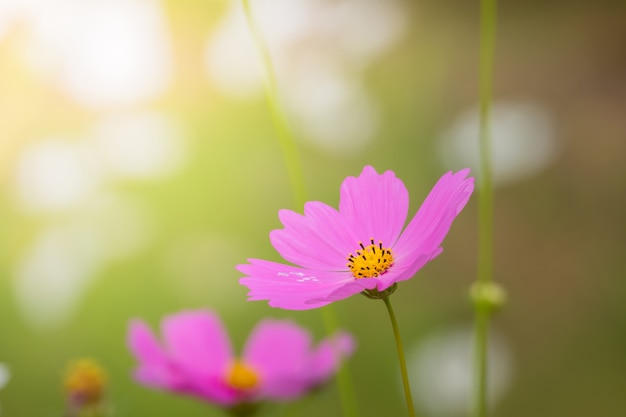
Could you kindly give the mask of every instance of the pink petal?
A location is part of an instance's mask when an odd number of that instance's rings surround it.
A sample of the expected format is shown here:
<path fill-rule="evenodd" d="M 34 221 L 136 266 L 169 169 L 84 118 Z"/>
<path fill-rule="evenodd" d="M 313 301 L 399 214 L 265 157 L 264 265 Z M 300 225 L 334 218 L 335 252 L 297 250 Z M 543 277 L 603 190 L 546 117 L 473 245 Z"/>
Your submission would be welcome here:
<path fill-rule="evenodd" d="M 427 258 L 424 262 L 415 269 L 414 273 L 426 263 L 428 259 L 434 258 L 438 253 L 439 248 L 451 226 L 452 222 L 464 207 L 472 193 L 474 186 L 474 181 L 472 177 L 466 178 L 469 173 L 469 168 L 455 173 L 449 172 L 441 177 L 430 193 L 393 248 L 394 257 L 399 261 L 406 257 L 405 261 L 415 266 L 419 264 L 418 259 Z"/>
<path fill-rule="evenodd" d="M 385 247 L 390 247 L 394 245 L 405 223 L 408 211 L 409 200 L 408 193 L 402 181 L 398 179 L 391 170 L 379 175 L 372 166 L 366 166 L 359 177 L 347 177 L 341 186 L 339 211 L 354 231 L 358 240 L 353 243 L 352 251 L 357 250 L 359 241 L 365 244 L 373 238 L 375 242 L 382 241 Z"/>
<path fill-rule="evenodd" d="M 238 281 L 251 290 L 248 294 L 249 300 L 269 300 L 270 306 L 294 310 L 302 310 L 314 308 L 329 304 L 332 300 L 326 300 L 326 296 L 347 283 L 355 281 L 350 272 L 330 272 L 299 268 L 278 263 L 256 259 L 249 259 L 249 264 L 238 265 L 237 269 L 248 276 Z"/>
<path fill-rule="evenodd" d="M 150 329 L 143 321 L 137 320 L 132 320 L 129 327 L 128 338 L 128 344 L 132 353 L 139 362 L 139 366 L 135 371 L 135 376 L 138 381 L 146 385 L 163 389 L 174 389 L 181 384 L 180 377 L 172 368 L 168 359 Z"/>
<path fill-rule="evenodd" d="M 206 312 L 186 312 L 171 316 L 164 320 L 163 327 L 168 329 L 167 341 L 170 348 L 176 350 L 176 356 L 162 349 L 154 336 L 145 323 L 137 320 L 132 322 L 129 333 L 129 346 L 140 362 L 135 374 L 138 381 L 146 385 L 179 393 L 198 397 L 206 401 L 224 406 L 234 405 L 238 400 L 236 394 L 225 385 L 222 369 L 215 373 L 207 372 L 206 360 L 195 353 L 194 341 L 190 341 L 189 334 L 196 330 L 200 336 L 212 336 L 206 332 L 206 318 L 217 319 L 212 315 Z M 194 356 L 198 360 L 197 369 L 189 368 Z M 220 346 L 218 334 L 216 341 Z M 207 351 L 211 351 L 210 344 Z M 220 348 L 212 350 L 218 352 Z"/>
<path fill-rule="evenodd" d="M 287 399 L 299 396 L 308 388 L 310 375 L 309 360 L 309 352 L 311 345 L 311 338 L 308 332 L 294 324 L 286 321 L 279 321 L 265 320 L 257 325 L 248 339 L 242 356 L 244 361 L 260 372 L 262 381 L 261 396 L 272 399 Z"/>
<path fill-rule="evenodd" d="M 359 293 L 367 289 L 370 290 L 381 286 L 381 291 L 394 283 L 392 282 L 383 288 L 382 287 L 384 282 L 379 278 L 362 278 L 358 279 L 353 279 L 352 281 L 345 284 L 326 296 L 325 300 L 338 301 Z"/>
<path fill-rule="evenodd" d="M 171 358 L 187 373 L 201 379 L 205 379 L 223 374 L 225 368 L 233 359 L 232 350 L 229 339 L 219 319 L 214 313 L 207 311 L 188 311 L 166 317 L 162 323 L 162 330 Z"/>
<path fill-rule="evenodd" d="M 400 282 L 412 278 L 424 265 L 432 260 L 444 251 L 440 246 L 432 252 L 418 256 L 411 266 L 408 268 L 407 273 L 395 279 L 395 282 Z"/>
<path fill-rule="evenodd" d="M 130 322 L 128 337 L 128 343 L 131 350 L 137 359 L 143 363 L 153 363 L 158 364 L 166 361 L 166 358 L 158 342 L 145 322 L 135 319 Z"/>
<path fill-rule="evenodd" d="M 317 385 L 322 383 L 329 379 L 340 367 L 343 360 L 352 355 L 356 345 L 354 338 L 349 333 L 341 332 L 323 341 L 318 345 L 313 354 L 311 360 L 311 368 L 312 372 L 311 379 L 312 384 Z"/>
<path fill-rule="evenodd" d="M 280 219 L 285 228 L 271 232 L 270 237 L 273 245 L 283 258 L 302 267 L 329 271 L 346 270 L 346 257 L 355 250 L 355 244 L 358 240 L 338 212 L 333 208 L 323 203 L 317 202 L 307 202 L 304 208 L 304 216 L 289 210 L 280 210 L 279 215 Z"/>
<path fill-rule="evenodd" d="M 379 291 L 383 291 L 395 283 L 410 279 L 414 276 L 417 271 L 423 267 L 426 263 L 432 259 L 442 251 L 442 248 L 437 248 L 434 252 L 421 254 L 417 254 L 416 257 L 402 256 L 397 256 L 391 268 L 384 274 L 377 278 L 378 283 L 376 287 Z"/>
<path fill-rule="evenodd" d="M 196 397 L 211 403 L 223 406 L 232 406 L 239 402 L 240 398 L 238 393 L 227 385 L 222 374 L 221 376 L 215 376 L 201 380 L 194 379 L 191 383 L 182 390 L 180 392 Z"/>

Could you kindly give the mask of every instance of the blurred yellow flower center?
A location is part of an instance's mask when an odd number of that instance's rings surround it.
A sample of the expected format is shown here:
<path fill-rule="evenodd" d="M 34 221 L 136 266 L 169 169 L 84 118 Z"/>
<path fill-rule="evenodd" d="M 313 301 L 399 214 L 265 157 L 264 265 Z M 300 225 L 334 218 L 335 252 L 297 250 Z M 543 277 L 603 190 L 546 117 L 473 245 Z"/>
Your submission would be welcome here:
<path fill-rule="evenodd" d="M 226 381 L 229 386 L 236 389 L 245 391 L 250 390 L 256 387 L 259 381 L 259 377 L 255 370 L 241 361 L 235 361 L 231 366 L 228 373 Z"/>
<path fill-rule="evenodd" d="M 375 245 L 374 239 L 370 239 L 371 244 L 365 247 L 360 241 L 360 249 L 356 251 L 356 255 L 350 254 L 347 258 L 348 262 L 347 265 L 350 269 L 354 277 L 358 279 L 363 278 L 377 277 L 385 273 L 393 264 L 394 259 L 390 248 L 383 248 L 382 241 Z"/>
<path fill-rule="evenodd" d="M 66 391 L 74 400 L 84 404 L 96 404 L 102 399 L 106 383 L 106 376 L 104 371 L 97 362 L 90 359 L 81 359 L 70 363 L 65 374 L 64 385 Z"/>

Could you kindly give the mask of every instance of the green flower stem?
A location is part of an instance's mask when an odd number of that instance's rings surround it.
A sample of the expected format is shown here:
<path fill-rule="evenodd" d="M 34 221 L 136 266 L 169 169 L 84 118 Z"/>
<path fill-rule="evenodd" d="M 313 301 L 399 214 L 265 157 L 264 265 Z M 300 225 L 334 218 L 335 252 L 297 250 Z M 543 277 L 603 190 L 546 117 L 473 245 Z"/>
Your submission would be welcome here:
<path fill-rule="evenodd" d="M 403 384 L 406 402 L 407 403 L 408 413 L 410 417 L 416 417 L 414 407 L 406 364 L 402 343 L 396 318 L 388 296 L 382 298 L 387 309 L 391 322 L 396 343 L 398 357 L 399 361 Z"/>
<path fill-rule="evenodd" d="M 475 318 L 474 339 L 474 377 L 472 413 L 472 417 L 483 417 L 487 416 L 487 373 L 488 369 L 487 364 L 488 351 L 487 347 L 489 318 L 489 313 L 485 311 L 478 311 Z"/>
<path fill-rule="evenodd" d="M 350 372 L 346 362 L 340 366 L 337 375 L 336 380 L 342 404 L 343 414 L 348 417 L 358 417 L 358 410 L 354 386 L 353 386 Z M 337 331 L 339 327 L 337 315 L 333 306 L 331 305 L 327 305 L 321 309 L 325 328 L 327 333 L 331 335 Z"/>
<path fill-rule="evenodd" d="M 271 115 L 277 134 L 278 139 L 284 158 L 296 207 L 302 208 L 306 200 L 306 193 L 302 169 L 296 143 L 290 129 L 286 118 L 281 108 L 276 77 L 269 49 L 264 39 L 261 31 L 253 17 L 249 2 L 249 0 L 242 0 L 244 10 L 249 28 L 253 39 L 266 73 L 266 95 Z"/>
<path fill-rule="evenodd" d="M 266 95 L 270 111 L 284 159 L 289 179 L 295 206 L 302 209 L 306 201 L 306 190 L 301 163 L 295 140 L 292 134 L 285 116 L 281 108 L 275 72 L 270 53 L 261 31 L 253 17 L 249 0 L 242 0 L 243 8 L 251 34 L 264 67 L 266 75 Z M 345 363 L 339 370 L 336 377 L 341 399 L 344 415 L 348 417 L 358 417 L 358 411 L 355 393 L 350 373 Z M 334 333 L 338 328 L 337 314 L 332 306 L 328 305 L 322 309 L 323 320 L 326 331 L 329 335 Z"/>
<path fill-rule="evenodd" d="M 480 158 L 481 174 L 479 179 L 478 208 L 478 214 L 479 232 L 477 285 L 482 287 L 492 284 L 493 278 L 493 207 L 494 203 L 490 145 L 490 119 L 493 84 L 494 61 L 496 32 L 497 0 L 481 0 L 480 61 L 479 73 L 480 77 Z M 485 308 L 484 300 L 475 299 L 475 310 L 474 371 L 474 386 L 472 410 L 472 417 L 487 417 L 487 371 L 489 319 L 494 309 Z"/>

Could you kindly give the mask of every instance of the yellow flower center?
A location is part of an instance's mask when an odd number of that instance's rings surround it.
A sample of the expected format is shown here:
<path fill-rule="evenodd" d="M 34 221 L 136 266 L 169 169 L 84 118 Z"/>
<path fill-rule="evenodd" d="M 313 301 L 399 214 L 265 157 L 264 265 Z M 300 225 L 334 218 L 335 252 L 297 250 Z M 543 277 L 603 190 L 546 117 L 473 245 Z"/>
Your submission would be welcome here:
<path fill-rule="evenodd" d="M 102 398 L 104 393 L 106 382 L 106 376 L 104 370 L 94 361 L 90 359 L 80 359 L 69 364 L 64 381 L 65 391 L 75 400 L 85 405 L 90 404 L 97 404 Z"/>
<path fill-rule="evenodd" d="M 371 244 L 366 247 L 359 241 L 360 250 L 356 250 L 356 255 L 350 254 L 347 258 L 348 262 L 347 265 L 356 279 L 364 278 L 377 277 L 385 273 L 393 264 L 394 259 L 390 248 L 383 248 L 382 243 L 380 240 L 377 246 L 374 242 L 373 237 L 370 241 Z"/>
<path fill-rule="evenodd" d="M 259 382 L 259 377 L 256 371 L 248 365 L 238 360 L 231 365 L 226 378 L 226 383 L 231 387 L 238 390 L 245 391 L 251 390 L 257 386 Z"/>

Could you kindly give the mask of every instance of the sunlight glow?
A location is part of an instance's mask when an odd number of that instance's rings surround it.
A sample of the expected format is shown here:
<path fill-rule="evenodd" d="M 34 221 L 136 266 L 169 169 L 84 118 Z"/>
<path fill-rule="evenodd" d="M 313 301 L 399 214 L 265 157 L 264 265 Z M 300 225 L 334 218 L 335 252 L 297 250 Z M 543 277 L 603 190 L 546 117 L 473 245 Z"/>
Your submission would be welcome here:
<path fill-rule="evenodd" d="M 88 107 L 119 106 L 133 104 L 154 98 L 164 92 L 169 83 L 173 66 L 170 36 L 164 10 L 157 0 L 95 0 L 87 2 L 74 0 L 58 0 L 49 2 L 43 1 L 33 2 L 26 17 L 31 36 L 26 56 L 35 72 L 50 78 L 64 91 L 79 103 Z"/>

